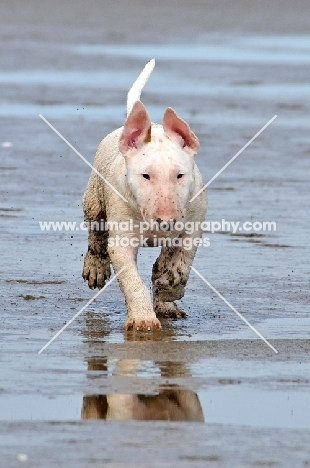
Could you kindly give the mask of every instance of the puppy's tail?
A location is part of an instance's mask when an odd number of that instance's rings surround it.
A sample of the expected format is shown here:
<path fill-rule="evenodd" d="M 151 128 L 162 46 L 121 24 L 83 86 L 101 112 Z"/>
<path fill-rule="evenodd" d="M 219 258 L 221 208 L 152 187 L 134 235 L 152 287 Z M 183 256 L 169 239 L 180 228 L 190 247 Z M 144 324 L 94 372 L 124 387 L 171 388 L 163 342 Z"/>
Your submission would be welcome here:
<path fill-rule="evenodd" d="M 148 80 L 155 66 L 155 59 L 153 59 L 148 62 L 128 93 L 127 98 L 127 116 L 129 115 L 132 109 L 135 102 L 139 100 L 140 100 L 140 96 L 142 91 Z"/>

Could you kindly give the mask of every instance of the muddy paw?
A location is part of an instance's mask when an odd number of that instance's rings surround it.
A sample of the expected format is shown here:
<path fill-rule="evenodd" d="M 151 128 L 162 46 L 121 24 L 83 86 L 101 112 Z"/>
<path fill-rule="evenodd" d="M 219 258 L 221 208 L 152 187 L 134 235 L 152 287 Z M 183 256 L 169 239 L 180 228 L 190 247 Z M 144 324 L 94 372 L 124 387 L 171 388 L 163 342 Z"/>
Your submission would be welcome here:
<path fill-rule="evenodd" d="M 187 316 L 186 312 L 185 312 L 181 309 L 173 302 L 158 302 L 155 306 L 155 312 L 157 317 L 173 318 L 176 319 L 184 318 Z"/>
<path fill-rule="evenodd" d="M 159 330 L 161 329 L 161 325 L 158 319 L 154 316 L 155 317 L 147 318 L 149 317 L 143 318 L 128 318 L 125 325 L 125 330 L 130 331 L 130 330 L 137 331 L 152 331 Z"/>
<path fill-rule="evenodd" d="M 84 262 L 84 266 L 82 276 L 86 282 L 88 279 L 88 285 L 90 289 L 95 289 L 97 286 L 100 290 L 105 284 L 106 280 L 110 278 L 111 272 L 110 265 L 110 261 L 109 257 L 102 259 L 99 255 L 95 255 L 88 251 L 85 257 Z"/>

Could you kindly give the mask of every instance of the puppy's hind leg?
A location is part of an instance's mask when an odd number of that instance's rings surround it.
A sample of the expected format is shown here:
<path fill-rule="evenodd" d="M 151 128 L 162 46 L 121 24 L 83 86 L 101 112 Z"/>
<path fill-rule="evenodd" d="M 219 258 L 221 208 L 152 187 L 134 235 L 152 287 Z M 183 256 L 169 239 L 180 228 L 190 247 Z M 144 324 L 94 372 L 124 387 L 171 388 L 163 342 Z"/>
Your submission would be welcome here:
<path fill-rule="evenodd" d="M 85 281 L 88 280 L 89 289 L 95 289 L 97 286 L 100 290 L 105 284 L 105 282 L 111 277 L 110 260 L 107 249 L 108 243 L 108 231 L 102 232 L 89 232 L 88 245 L 88 250 L 85 257 L 83 271 L 82 275 Z"/>
<path fill-rule="evenodd" d="M 83 202 L 85 221 L 88 225 L 89 232 L 88 241 L 88 250 L 85 257 L 83 271 L 82 275 L 85 281 L 88 281 L 89 288 L 94 289 L 97 287 L 100 289 L 104 286 L 106 281 L 110 278 L 111 274 L 110 263 L 110 258 L 107 250 L 108 244 L 108 236 L 109 234 L 104 225 L 105 221 L 105 214 L 96 195 L 95 189 L 92 183 L 93 181 L 91 177 Z"/>

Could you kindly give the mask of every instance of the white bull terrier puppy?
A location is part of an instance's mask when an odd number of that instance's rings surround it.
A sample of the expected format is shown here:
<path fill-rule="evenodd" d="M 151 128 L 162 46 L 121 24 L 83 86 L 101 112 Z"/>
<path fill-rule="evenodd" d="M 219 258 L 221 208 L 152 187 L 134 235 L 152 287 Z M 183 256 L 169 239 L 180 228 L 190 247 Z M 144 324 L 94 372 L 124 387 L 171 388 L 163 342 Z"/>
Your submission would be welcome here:
<path fill-rule="evenodd" d="M 88 250 L 84 262 L 83 276 L 91 289 L 102 288 L 111 274 L 110 263 L 112 263 L 115 273 L 119 273 L 118 280 L 126 302 L 128 316 L 125 326 L 126 330 L 153 330 L 160 329 L 161 325 L 157 317 L 168 317 L 179 318 L 187 315 L 173 302 L 183 297 L 194 257 L 202 235 L 201 223 L 206 219 L 207 199 L 205 190 L 190 203 L 191 198 L 203 187 L 202 177 L 194 161 L 194 157 L 199 147 L 199 142 L 187 123 L 179 118 L 172 108 L 167 108 L 163 116 L 162 125 L 152 123 L 145 107 L 140 100 L 141 92 L 155 66 L 155 60 L 150 60 L 128 93 L 127 109 L 128 113 L 124 126 L 107 135 L 100 143 L 96 153 L 93 170 L 83 199 L 85 219 L 89 226 L 94 221 L 104 220 L 108 226 L 99 232 L 91 229 L 89 233 Z M 161 253 L 153 267 L 152 275 L 153 293 L 153 303 L 148 289 L 140 277 L 137 267 L 137 253 L 140 244 L 144 246 L 162 245 Z M 189 221 L 196 227 L 189 231 L 184 228 Z M 143 239 L 140 233 L 143 225 Z"/>

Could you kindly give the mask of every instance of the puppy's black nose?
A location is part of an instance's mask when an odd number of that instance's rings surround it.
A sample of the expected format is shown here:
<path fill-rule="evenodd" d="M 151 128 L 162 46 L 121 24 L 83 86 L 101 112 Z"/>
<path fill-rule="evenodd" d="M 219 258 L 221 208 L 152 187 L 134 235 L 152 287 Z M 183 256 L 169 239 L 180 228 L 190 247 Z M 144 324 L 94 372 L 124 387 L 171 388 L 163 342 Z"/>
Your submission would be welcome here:
<path fill-rule="evenodd" d="M 163 220 L 161 218 L 157 218 L 156 221 L 159 225 L 161 224 Z"/>

